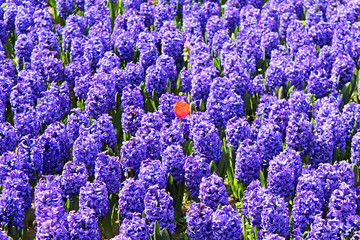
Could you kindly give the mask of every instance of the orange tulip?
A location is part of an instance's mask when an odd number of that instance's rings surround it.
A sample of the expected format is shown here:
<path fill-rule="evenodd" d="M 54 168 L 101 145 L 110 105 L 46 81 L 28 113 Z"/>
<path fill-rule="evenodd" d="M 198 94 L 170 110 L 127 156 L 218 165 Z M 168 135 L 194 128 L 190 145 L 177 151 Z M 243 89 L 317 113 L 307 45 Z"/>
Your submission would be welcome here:
<path fill-rule="evenodd" d="M 176 116 L 182 119 L 182 118 L 186 117 L 189 113 L 189 104 L 185 102 L 177 101 L 174 105 L 174 107 L 173 105 L 174 111 Z"/>

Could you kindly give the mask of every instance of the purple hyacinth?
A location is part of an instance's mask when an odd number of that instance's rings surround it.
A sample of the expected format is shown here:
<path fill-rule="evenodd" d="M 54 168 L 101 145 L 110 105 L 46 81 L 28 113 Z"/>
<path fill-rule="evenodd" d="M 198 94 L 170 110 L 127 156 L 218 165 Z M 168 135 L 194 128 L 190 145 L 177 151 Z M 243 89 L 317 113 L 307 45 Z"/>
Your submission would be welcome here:
<path fill-rule="evenodd" d="M 216 163 L 219 161 L 221 153 L 221 148 L 220 150 L 221 142 L 218 133 L 218 131 L 213 124 L 205 122 L 199 122 L 201 123 L 195 125 L 193 131 L 193 133 L 194 149 L 197 154 L 203 156 L 206 160 L 207 164 L 213 161 Z"/>
<path fill-rule="evenodd" d="M 184 182 L 184 173 L 185 175 L 184 167 L 185 157 L 181 145 L 170 145 L 163 151 L 162 156 L 162 162 L 164 167 L 165 175 L 170 174 L 173 178 L 175 183 L 178 184 Z"/>
<path fill-rule="evenodd" d="M 310 96 L 306 94 L 302 91 L 295 90 L 290 93 L 290 97 L 288 101 L 289 103 L 290 112 L 293 113 L 306 113 L 309 117 L 311 113 L 311 109 Z"/>
<path fill-rule="evenodd" d="M 112 121 L 112 117 L 106 113 L 101 115 L 97 119 L 93 121 L 93 127 L 89 128 L 90 132 L 89 132 L 96 140 L 101 142 L 101 144 L 110 146 L 111 148 L 116 142 L 116 132 L 113 125 Z"/>
<path fill-rule="evenodd" d="M 229 30 L 229 32 L 233 32 L 234 31 L 236 26 L 239 26 L 240 22 L 240 6 L 239 6 L 235 3 L 236 1 L 230 1 L 226 3 L 226 4 L 223 16 L 224 26 L 225 28 Z"/>
<path fill-rule="evenodd" d="M 37 222 L 41 224 L 47 220 L 48 220 L 48 212 L 52 209 L 56 210 L 57 209 L 64 212 L 63 204 L 61 187 L 60 182 L 60 176 L 47 175 L 40 178 L 36 186 L 35 187 L 34 200 L 35 214 Z"/>
<path fill-rule="evenodd" d="M 230 90 L 231 85 L 230 81 L 226 78 L 215 78 L 211 84 L 209 96 L 207 100 L 206 106 L 206 110 L 212 121 L 217 127 L 223 128 L 231 117 L 237 117 L 243 115 L 243 106 L 244 104 L 242 98 L 235 93 Z"/>
<path fill-rule="evenodd" d="M 152 127 L 154 126 L 148 125 L 144 125 L 146 126 L 141 126 L 138 130 L 135 137 L 139 137 L 144 143 L 146 147 L 146 154 L 147 158 L 153 159 L 157 159 L 160 157 L 161 153 L 161 145 L 160 140 L 161 138 L 160 131 Z M 141 124 L 143 125 L 143 120 Z"/>
<path fill-rule="evenodd" d="M 156 185 L 158 185 L 158 188 L 165 189 L 167 180 L 166 179 L 164 168 L 162 164 L 159 160 L 154 160 L 146 159 L 148 160 L 144 160 L 141 164 L 139 175 L 139 180 L 141 180 L 144 184 L 146 189 L 147 189 L 151 186 Z"/>
<path fill-rule="evenodd" d="M 248 218 L 253 228 L 256 226 L 261 227 L 261 221 L 262 217 L 261 213 L 264 205 L 263 204 L 268 193 L 268 190 L 264 188 L 261 188 L 259 180 L 253 180 L 255 181 L 251 182 L 244 192 L 242 212 L 244 216 Z"/>
<path fill-rule="evenodd" d="M 180 72 L 180 76 L 181 82 L 180 87 L 181 91 L 185 93 L 189 93 L 191 90 L 192 75 L 190 70 L 188 70 L 185 68 L 183 68 Z"/>
<path fill-rule="evenodd" d="M 333 164 L 333 165 L 329 163 L 324 164 L 320 164 L 317 170 L 316 171 L 316 175 L 319 180 L 324 182 L 323 183 L 324 195 L 326 201 L 328 201 L 334 191 L 334 190 L 338 189 L 341 183 L 345 183 L 351 186 L 354 181 L 354 174 L 352 170 L 352 164 L 345 161 L 341 161 L 341 162 Z"/>
<path fill-rule="evenodd" d="M 0 131 L 1 135 L 0 142 L 0 154 L 2 154 L 7 151 L 11 151 L 15 149 L 17 142 L 16 131 L 14 127 L 9 123 L 7 122 L 2 122 L 4 123 L 0 123 Z"/>
<path fill-rule="evenodd" d="M 262 160 L 260 155 L 258 152 L 256 144 L 249 139 L 247 139 L 240 143 L 239 147 L 236 152 L 236 158 L 234 178 L 239 182 L 244 182 L 246 185 L 251 183 L 254 180 L 259 178 L 260 171 Z"/>
<path fill-rule="evenodd" d="M 131 60 L 134 50 L 134 42 L 132 37 L 131 37 L 129 32 L 123 29 L 119 29 L 114 31 L 111 37 L 113 46 L 114 46 L 115 50 L 115 51 L 120 59 L 125 61 L 128 62 Z"/>
<path fill-rule="evenodd" d="M 40 143 L 43 149 L 43 153 L 44 165 L 43 171 L 48 173 L 53 171 L 57 172 L 61 169 L 62 161 L 69 157 L 70 146 L 70 142 L 64 124 L 56 122 L 46 127 L 45 131 L 40 138 Z"/>
<path fill-rule="evenodd" d="M 333 151 L 335 148 L 335 143 L 334 138 L 330 129 L 329 130 L 329 125 L 326 125 L 316 130 L 314 134 L 313 141 L 311 142 L 311 146 L 309 154 L 309 162 L 313 167 L 317 167 L 319 163 L 330 163 L 332 159 L 333 155 Z"/>
<path fill-rule="evenodd" d="M 6 108 L 5 102 L 2 100 L 0 100 L 0 123 L 5 122 L 5 118 Z"/>
<path fill-rule="evenodd" d="M 337 79 L 339 78 L 340 82 L 339 86 L 341 90 L 346 83 L 347 83 L 351 81 L 353 75 L 353 71 L 355 67 L 355 64 L 353 60 L 349 55 L 342 54 L 338 55 L 338 56 L 333 64 L 333 69 L 332 67 L 331 75 Z"/>
<path fill-rule="evenodd" d="M 341 116 L 341 120 L 346 129 L 346 136 L 347 134 L 346 140 L 350 142 L 351 138 L 352 131 L 354 127 L 355 121 L 357 121 L 360 117 L 359 112 L 360 108 L 359 107 L 360 105 L 354 102 L 353 102 L 346 104 L 343 109 Z M 359 129 L 358 127 L 355 128 Z"/>
<path fill-rule="evenodd" d="M 95 215 L 95 211 L 93 209 L 87 208 L 83 208 L 76 212 L 75 211 L 71 211 L 68 215 L 67 221 L 68 223 L 69 234 L 71 239 L 76 239 L 87 238 L 97 240 L 99 239 L 99 232 L 98 219 Z"/>
<path fill-rule="evenodd" d="M 241 237 L 242 231 L 242 227 L 241 218 L 238 212 L 229 205 L 228 206 L 224 206 L 220 209 L 218 209 L 213 213 L 211 221 L 212 223 L 212 239 L 216 240 L 227 239 L 231 239 L 238 240 L 242 239 Z"/>
<path fill-rule="evenodd" d="M 0 224 L 5 226 L 10 225 L 16 227 L 19 232 L 20 228 L 24 226 L 23 222 L 25 218 L 25 205 L 24 200 L 21 196 L 21 192 L 15 189 L 3 189 L 0 198 Z"/>
<path fill-rule="evenodd" d="M 40 145 L 39 142 L 38 138 L 34 139 L 29 139 L 27 138 L 22 141 L 19 144 L 17 148 L 17 156 L 18 161 L 24 164 L 23 166 L 23 170 L 29 178 L 31 180 L 35 179 L 37 176 L 41 175 L 43 166 L 42 150 Z"/>
<path fill-rule="evenodd" d="M 171 84 L 173 89 L 176 87 L 176 83 L 175 80 L 177 72 L 176 69 L 175 60 L 171 57 L 163 54 L 161 55 L 160 55 L 156 61 L 156 65 L 157 67 L 161 67 L 164 71 L 165 72 L 165 76 L 164 77 L 169 80 Z"/>
<path fill-rule="evenodd" d="M 32 199 L 31 194 L 31 190 L 30 186 L 29 179 L 25 173 L 24 175 L 24 172 L 20 170 L 12 170 L 5 179 L 2 183 L 3 187 L 2 191 L 17 191 L 18 193 L 17 197 L 22 198 L 24 202 L 23 201 L 23 206 L 26 210 L 31 208 L 31 201 Z"/>
<path fill-rule="evenodd" d="M 220 177 L 215 173 L 214 173 L 210 176 L 202 179 L 202 182 L 200 183 L 199 198 L 201 202 L 210 207 L 214 210 L 218 207 L 219 204 L 223 205 L 227 205 L 229 204 L 228 199 L 228 195 L 226 191 L 226 189 L 223 183 L 223 179 Z"/>
<path fill-rule="evenodd" d="M 151 65 L 146 71 L 146 78 L 145 83 L 147 92 L 149 96 L 152 96 L 152 92 L 155 91 L 159 97 L 163 94 L 163 93 L 167 83 L 167 74 L 164 67 L 163 66 L 155 65 Z"/>
<path fill-rule="evenodd" d="M 44 216 L 40 218 L 39 219 L 36 215 L 37 228 L 36 239 L 40 240 L 53 239 L 68 239 L 69 237 L 69 233 L 67 227 L 68 223 L 67 222 L 67 214 L 64 209 L 63 207 L 46 207 L 43 212 Z"/>
<path fill-rule="evenodd" d="M 352 24 L 352 30 L 351 28 L 352 34 L 352 40 L 353 38 L 352 45 L 352 55 L 354 58 L 358 58 L 359 56 L 360 47 L 359 42 L 360 36 L 359 32 L 360 28 L 360 24 L 357 22 L 356 22 Z"/>
<path fill-rule="evenodd" d="M 202 158 L 198 156 L 188 156 L 185 161 L 184 167 L 185 175 L 185 180 L 187 188 L 191 197 L 198 197 L 199 191 L 199 186 L 201 182 L 203 177 L 209 177 L 211 174 L 209 167 L 209 165 L 204 158 Z"/>
<path fill-rule="evenodd" d="M 158 59 L 158 54 L 157 47 L 154 45 L 156 44 L 151 44 L 151 45 L 142 51 L 140 53 L 139 61 L 142 66 L 144 69 L 148 69 L 150 66 L 155 65 L 156 61 L 157 57 Z"/>
<path fill-rule="evenodd" d="M 294 228 L 295 229 L 299 227 L 301 231 L 303 231 L 306 225 L 312 223 L 315 216 L 317 214 L 322 212 L 323 204 L 323 202 L 313 191 L 307 190 L 303 191 L 297 191 L 297 195 L 295 197 L 293 202 L 292 217 L 292 224 Z"/>
<path fill-rule="evenodd" d="M 162 153 L 168 146 L 175 145 L 182 145 L 184 141 L 184 138 L 181 132 L 181 129 L 179 125 L 175 121 L 173 124 L 169 125 L 164 125 L 160 132 L 160 139 L 161 149 Z"/>
<path fill-rule="evenodd" d="M 6 231 L 0 230 L 0 239 L 3 240 L 9 240 L 10 239 L 9 236 L 4 232 Z"/>
<path fill-rule="evenodd" d="M 126 65 L 125 72 L 127 78 L 127 82 L 130 84 L 132 84 L 138 86 L 144 81 L 145 81 L 145 75 L 144 73 L 146 69 L 142 68 L 144 67 L 138 62 L 136 63 L 132 62 L 130 62 Z"/>
<path fill-rule="evenodd" d="M 83 32 L 84 30 L 82 26 L 83 25 L 82 20 L 82 18 L 79 18 L 75 16 L 77 15 L 72 15 L 68 17 L 65 25 L 62 32 L 62 42 L 63 50 L 65 51 L 69 49 L 69 46 L 73 39 L 77 37 L 81 38 L 83 36 Z"/>
<path fill-rule="evenodd" d="M 314 217 L 314 221 L 311 225 L 311 229 L 309 232 L 308 236 L 313 239 L 325 239 L 323 240 L 341 239 L 338 237 L 340 226 L 340 221 L 337 219 L 324 219 L 322 218 L 322 214 L 318 214 Z"/>
<path fill-rule="evenodd" d="M 155 17 L 155 21 L 154 26 L 155 24 L 156 29 L 160 29 L 163 25 L 165 21 L 172 20 L 175 14 L 176 13 L 174 7 L 170 5 L 165 3 L 161 3 L 161 4 L 156 5 L 154 13 Z"/>
<path fill-rule="evenodd" d="M 61 177 L 61 184 L 64 195 L 69 199 L 73 196 L 71 195 L 79 194 L 80 190 L 80 188 L 86 184 L 88 178 L 88 174 L 85 163 L 79 163 L 77 164 L 72 161 L 68 161 L 64 166 Z"/>
<path fill-rule="evenodd" d="M 136 180 L 132 178 L 129 178 L 123 182 L 123 185 L 119 193 L 119 217 L 120 215 L 122 222 L 126 219 L 130 219 L 134 212 L 135 213 L 142 213 L 144 210 L 144 198 L 146 193 L 146 189 L 143 182 L 140 180 Z"/>
<path fill-rule="evenodd" d="M 144 218 L 143 217 L 142 219 L 140 214 L 134 214 L 129 218 L 124 220 L 120 227 L 120 235 L 117 236 L 111 239 L 112 240 L 133 239 L 148 239 L 149 229 Z"/>
<path fill-rule="evenodd" d="M 153 233 L 155 221 L 158 221 L 161 231 L 164 227 L 168 231 L 170 235 L 174 232 L 175 228 L 174 217 L 174 213 L 173 200 L 169 193 L 168 193 L 157 185 L 154 185 L 149 187 L 144 199 L 145 211 L 145 218 L 150 226 L 149 232 Z"/>
<path fill-rule="evenodd" d="M 280 42 L 279 34 L 275 32 L 267 32 L 262 34 L 264 35 L 262 36 L 260 46 L 266 57 L 266 58 L 270 58 L 272 50 L 279 48 Z"/>
<path fill-rule="evenodd" d="M 59 45 L 56 34 L 48 30 L 41 30 L 38 34 L 39 48 L 43 49 L 47 49 L 51 51 L 55 51 L 55 52 L 59 51 Z"/>
<path fill-rule="evenodd" d="M 213 210 L 209 207 L 205 205 L 202 203 L 191 203 L 186 213 L 186 218 L 188 229 L 188 235 L 190 239 L 202 239 L 206 240 L 211 239 L 212 235 L 212 220 Z"/>
<path fill-rule="evenodd" d="M 120 189 L 121 183 L 121 165 L 119 159 L 117 158 L 119 157 L 106 155 L 106 154 L 107 153 L 103 152 L 98 154 L 95 164 L 95 181 L 104 182 L 106 185 L 107 190 L 109 194 L 115 193 Z"/>
<path fill-rule="evenodd" d="M 280 99 L 273 103 L 270 108 L 269 118 L 268 119 L 264 119 L 263 123 L 272 123 L 278 126 L 280 131 L 283 137 L 285 135 L 290 113 L 289 104 L 285 99 Z"/>
<path fill-rule="evenodd" d="M 128 177 L 128 171 L 131 169 L 134 173 L 135 177 L 137 177 L 140 169 L 141 162 L 145 160 L 146 160 L 147 156 L 146 155 L 146 146 L 142 139 L 138 137 L 133 137 L 128 141 L 123 143 L 120 154 L 121 158 L 121 163 L 125 176 Z"/>
<path fill-rule="evenodd" d="M 92 86 L 89 89 L 85 103 L 85 111 L 88 116 L 94 116 L 92 117 L 97 118 L 102 114 L 103 114 L 107 112 L 115 107 L 115 94 L 116 96 L 115 88 L 115 82 L 109 82 L 111 81 L 106 75 L 102 75 L 102 76 L 106 76 L 104 80 L 104 84 L 97 82 Z M 101 75 L 96 75 L 99 76 Z"/>
<path fill-rule="evenodd" d="M 268 183 L 267 188 L 274 194 L 280 196 L 287 200 L 292 197 L 297 184 L 299 178 L 301 174 L 302 161 L 299 153 L 292 149 L 288 149 L 283 152 L 270 161 L 270 165 L 268 171 Z"/>
<path fill-rule="evenodd" d="M 134 135 L 139 127 L 140 127 L 141 123 L 142 116 L 145 114 L 145 111 L 141 108 L 133 106 L 128 106 L 124 111 L 122 114 L 121 121 L 122 128 L 123 132 L 130 133 L 128 134 Z"/>
<path fill-rule="evenodd" d="M 71 109 L 69 114 L 67 118 L 66 130 L 68 133 L 69 138 L 72 144 L 76 141 L 75 140 L 79 137 L 79 130 L 81 126 L 85 127 L 89 127 L 90 125 L 89 120 L 85 113 L 79 108 L 74 108 L 72 109 Z"/>
<path fill-rule="evenodd" d="M 100 152 L 101 146 L 98 140 L 95 140 L 94 136 L 88 135 L 84 135 L 80 134 L 80 135 L 75 141 L 73 145 L 73 154 L 72 152 L 74 163 L 78 165 L 83 164 L 84 164 L 89 167 L 89 173 L 92 177 L 93 173 L 94 175 L 95 161 L 98 153 Z"/>
<path fill-rule="evenodd" d="M 32 86 L 28 83 L 19 83 L 13 87 L 11 92 L 10 97 L 11 110 L 16 113 L 19 109 L 20 105 L 28 105 L 32 106 L 34 105 L 35 95 L 34 97 L 31 87 Z"/>
<path fill-rule="evenodd" d="M 297 19 L 296 15 L 293 13 L 287 12 L 289 13 L 285 13 L 280 16 L 279 29 L 279 34 L 282 39 L 286 39 L 286 33 L 287 29 L 291 22 Z"/>
<path fill-rule="evenodd" d="M 121 108 L 123 112 L 126 108 L 126 107 L 133 106 L 140 108 L 143 108 L 144 104 L 143 96 L 142 95 L 139 88 L 135 85 L 127 84 L 129 85 L 125 86 L 122 90 L 121 101 Z"/>
<path fill-rule="evenodd" d="M 17 4 L 13 2 L 13 3 L 6 4 L 6 5 L 3 18 L 4 19 L 4 23 L 6 27 L 6 32 L 8 33 L 13 32 L 15 25 L 15 21 L 17 13 L 17 8 L 18 8 Z"/>
<path fill-rule="evenodd" d="M 299 20 L 295 20 L 291 22 L 286 31 L 286 35 L 287 45 L 290 50 L 291 54 L 294 55 L 296 54 L 301 46 L 307 45 L 310 43 L 310 39 L 305 29 L 302 24 Z"/>
<path fill-rule="evenodd" d="M 73 87 L 73 88 L 75 95 L 79 100 L 82 99 L 86 100 L 87 99 L 87 95 L 89 91 L 91 79 L 91 75 L 89 74 L 85 74 L 78 78 L 75 78 L 75 84 Z"/>
<path fill-rule="evenodd" d="M 74 5 L 74 1 L 64 0 L 57 0 L 56 3 L 57 11 L 59 16 L 63 18 L 65 18 L 70 14 L 73 12 Z"/>
<path fill-rule="evenodd" d="M 33 43 L 29 37 L 25 34 L 20 34 L 17 39 L 14 46 L 15 54 L 18 63 L 21 69 L 24 68 L 25 64 L 29 64 L 31 55 L 31 53 L 34 47 Z"/>
<path fill-rule="evenodd" d="M 26 105 L 21 105 L 15 113 L 14 120 L 14 124 L 16 132 L 18 139 L 20 139 L 23 137 L 29 135 L 27 136 L 33 137 L 37 136 L 40 129 L 40 125 L 36 115 L 36 111 L 35 110 L 32 106 Z"/>
<path fill-rule="evenodd" d="M 118 93 L 118 97 L 122 98 L 122 93 L 126 85 L 127 87 L 128 83 L 128 75 L 127 75 L 125 70 L 117 67 L 113 69 L 112 70 L 109 75 L 109 80 L 110 80 L 115 83 L 115 88 L 114 93 Z"/>
<path fill-rule="evenodd" d="M 319 59 L 321 66 L 325 69 L 327 76 L 330 76 L 333 64 L 335 61 L 339 53 L 339 51 L 333 47 L 329 46 L 325 46 L 320 50 L 319 55 Z"/>
<path fill-rule="evenodd" d="M 108 74 L 111 73 L 112 70 L 120 66 L 120 60 L 118 56 L 112 51 L 109 51 L 105 52 L 103 57 L 99 60 L 97 72 L 100 73 L 104 73 Z"/>
<path fill-rule="evenodd" d="M 219 18 L 220 17 L 215 15 L 210 17 L 206 25 L 207 41 L 210 46 L 213 46 L 213 42 L 212 42 L 217 32 L 224 30 L 224 25 L 223 20 Z"/>
<path fill-rule="evenodd" d="M 107 213 L 109 209 L 108 202 L 108 192 L 106 188 L 106 184 L 102 182 L 96 181 L 92 182 L 94 183 L 87 182 L 85 186 L 81 187 L 80 191 L 79 204 L 79 209 L 90 208 L 94 210 L 95 212 L 96 217 L 104 217 Z"/>
<path fill-rule="evenodd" d="M 180 63 L 183 57 L 182 55 L 183 53 L 182 46 L 183 48 L 183 39 L 182 32 L 178 31 L 166 31 L 161 41 L 161 45 L 162 53 L 171 57 L 175 60 L 176 63 Z"/>
<path fill-rule="evenodd" d="M 50 86 L 48 90 L 44 93 L 42 97 L 38 99 L 39 102 L 36 107 L 36 111 L 38 116 L 38 119 L 42 125 L 44 123 L 50 124 L 60 120 L 61 116 L 69 111 L 69 94 L 67 86 L 67 81 L 58 87 L 54 81 Z"/>
<path fill-rule="evenodd" d="M 331 43 L 333 35 L 333 28 L 332 30 L 331 25 L 329 22 L 325 22 L 321 21 L 320 22 L 311 27 L 308 31 L 310 42 L 317 45 L 321 47 L 321 48 L 327 45 L 331 45 Z"/>
<path fill-rule="evenodd" d="M 278 126 L 270 123 L 271 124 L 265 124 L 260 127 L 257 139 L 257 143 L 258 150 L 262 158 L 262 164 L 267 165 L 268 165 L 272 158 L 278 154 L 279 154 L 282 149 L 282 135 L 280 131 Z"/>
<path fill-rule="evenodd" d="M 286 82 L 286 77 L 285 68 L 286 64 L 289 60 L 282 56 L 274 56 L 276 52 L 274 51 L 271 57 L 270 65 L 269 66 L 266 73 L 265 80 L 265 85 L 269 88 L 269 92 L 273 92 L 277 86 L 278 87 L 285 86 Z"/>
<path fill-rule="evenodd" d="M 102 39 L 99 37 L 94 36 L 93 38 L 89 38 L 84 45 L 84 56 L 87 61 L 91 63 L 92 67 L 94 67 L 98 65 L 100 59 L 104 56 L 105 48 L 102 42 Z"/>
<path fill-rule="evenodd" d="M 338 189 L 333 192 L 330 198 L 329 205 L 329 210 L 327 214 L 328 219 L 329 218 L 336 218 L 343 222 L 345 222 L 348 216 L 356 214 L 356 197 L 355 192 L 351 186 L 345 183 L 341 183 Z"/>
<path fill-rule="evenodd" d="M 289 223 L 290 219 L 288 215 L 288 211 L 287 204 L 282 197 L 270 194 L 267 194 L 264 200 L 261 215 L 261 224 L 263 228 L 265 233 L 275 233 L 277 232 L 280 236 L 287 237 L 289 233 Z"/>
<path fill-rule="evenodd" d="M 277 234 L 265 234 L 263 238 L 265 240 L 285 240 L 285 238 L 280 236 Z"/>
<path fill-rule="evenodd" d="M 200 102 L 200 100 L 202 100 L 206 103 L 210 90 L 210 86 L 213 81 L 214 78 L 217 77 L 218 72 L 215 67 L 211 66 L 212 67 L 205 68 L 202 72 L 195 75 L 193 75 L 193 78 L 191 84 L 191 89 L 190 93 L 191 93 L 192 100 L 196 106 L 199 106 Z"/>
<path fill-rule="evenodd" d="M 8 175 L 9 175 L 12 170 L 24 170 L 23 162 L 21 161 L 22 159 L 16 157 L 16 156 L 15 152 L 11 151 L 8 151 L 0 155 L 0 182 L 4 181 Z"/>
<path fill-rule="evenodd" d="M 146 27 L 151 27 L 149 26 L 154 25 L 154 13 L 155 7 L 154 5 L 149 3 L 150 2 L 143 2 L 142 4 L 141 2 L 139 14 L 144 18 L 144 23 Z"/>
<path fill-rule="evenodd" d="M 75 60 L 66 65 L 64 69 L 64 80 L 68 82 L 68 84 L 72 86 L 73 88 L 77 85 L 79 85 L 75 83 L 81 82 L 80 78 L 85 75 L 90 73 L 90 65 L 86 63 L 84 65 L 79 61 L 81 60 Z M 81 58 L 82 60 L 84 59 L 82 58 Z"/>
<path fill-rule="evenodd" d="M 290 116 L 289 120 L 288 125 L 286 128 L 286 146 L 290 148 L 301 152 L 302 156 L 303 155 L 307 154 L 310 147 L 310 144 L 312 140 L 312 125 L 307 116 L 305 113 L 295 113 Z"/>
<path fill-rule="evenodd" d="M 18 80 L 17 78 L 18 83 L 23 83 L 32 85 L 31 86 L 32 93 L 35 97 L 39 97 L 41 96 L 41 92 L 45 91 L 45 85 L 42 77 L 37 71 L 27 70 L 23 70 L 18 73 Z M 10 67 L 5 67 L 8 68 Z"/>

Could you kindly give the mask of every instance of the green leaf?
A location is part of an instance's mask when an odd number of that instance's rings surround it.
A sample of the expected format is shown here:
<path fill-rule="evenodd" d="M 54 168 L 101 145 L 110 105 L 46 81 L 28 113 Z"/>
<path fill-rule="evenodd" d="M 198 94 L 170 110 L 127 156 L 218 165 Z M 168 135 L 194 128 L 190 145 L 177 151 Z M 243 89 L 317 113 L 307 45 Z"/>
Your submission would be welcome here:
<path fill-rule="evenodd" d="M 158 96 L 154 88 L 152 94 L 152 99 L 150 101 L 152 106 L 154 110 L 157 110 L 157 104 L 159 101 Z"/>
<path fill-rule="evenodd" d="M 357 160 L 352 167 L 352 169 L 354 173 L 354 186 L 357 187 L 359 186 L 359 169 L 357 165 Z"/>
<path fill-rule="evenodd" d="M 213 173 L 217 171 L 217 167 L 215 163 L 216 162 L 211 161 L 209 165 L 209 166 L 211 173 Z"/>
<path fill-rule="evenodd" d="M 260 177 L 261 187 L 264 187 L 266 185 L 266 181 L 262 170 L 260 172 Z"/>
<path fill-rule="evenodd" d="M 238 199 L 239 199 L 237 184 L 236 180 L 234 178 L 232 169 L 229 167 L 227 170 L 227 174 L 230 184 L 231 188 L 235 198 Z"/>
<path fill-rule="evenodd" d="M 162 240 L 170 240 L 170 236 L 167 230 L 165 228 L 162 232 L 161 237 Z"/>
<path fill-rule="evenodd" d="M 200 100 L 200 104 L 199 108 L 201 112 L 205 112 L 206 110 L 205 101 L 204 103 L 203 99 Z"/>
<path fill-rule="evenodd" d="M 186 156 L 187 156 L 191 155 L 193 147 L 192 145 L 192 141 L 191 139 L 189 140 L 184 142 L 183 145 L 183 151 Z"/>
<path fill-rule="evenodd" d="M 156 219 L 154 226 L 154 238 L 152 239 L 157 240 L 161 240 L 161 235 L 158 221 Z"/>
<path fill-rule="evenodd" d="M 169 77 L 167 80 L 167 84 L 165 88 L 165 92 L 167 92 L 171 93 L 171 83 Z"/>
<path fill-rule="evenodd" d="M 221 68 L 219 63 L 218 62 L 214 57 L 213 60 L 213 64 L 221 73 Z"/>
<path fill-rule="evenodd" d="M 142 213 L 142 218 L 145 218 L 145 209 Z"/>
<path fill-rule="evenodd" d="M 190 114 L 193 114 L 196 110 L 196 108 L 193 102 L 191 102 L 189 106 L 190 110 Z"/>

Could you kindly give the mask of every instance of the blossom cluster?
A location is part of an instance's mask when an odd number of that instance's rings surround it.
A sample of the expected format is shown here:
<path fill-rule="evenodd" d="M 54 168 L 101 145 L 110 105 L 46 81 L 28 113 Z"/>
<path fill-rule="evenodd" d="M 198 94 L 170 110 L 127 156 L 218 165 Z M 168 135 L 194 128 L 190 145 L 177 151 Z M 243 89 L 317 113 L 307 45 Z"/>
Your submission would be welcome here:
<path fill-rule="evenodd" d="M 355 239 L 360 237 L 360 107 L 359 100 L 360 82 L 360 0 L 335 1 L 301 0 L 77 0 L 0 0 L 0 239 L 135 239 L 166 238 L 168 234 L 174 239 Z"/>

